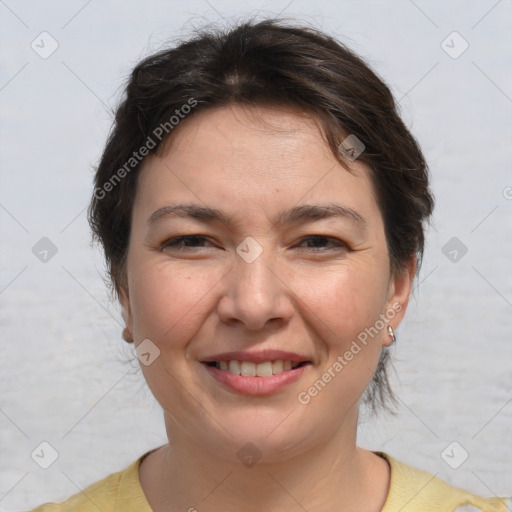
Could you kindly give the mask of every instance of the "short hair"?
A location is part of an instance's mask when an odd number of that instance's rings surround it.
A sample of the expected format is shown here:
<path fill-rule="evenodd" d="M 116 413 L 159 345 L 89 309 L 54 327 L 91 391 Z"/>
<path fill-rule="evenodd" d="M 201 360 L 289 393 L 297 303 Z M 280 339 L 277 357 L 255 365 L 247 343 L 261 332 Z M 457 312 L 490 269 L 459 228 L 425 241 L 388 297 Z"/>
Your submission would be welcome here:
<path fill-rule="evenodd" d="M 364 145 L 364 151 L 356 158 L 368 166 L 382 216 L 392 272 L 401 272 L 414 257 L 419 269 L 424 249 L 424 223 L 432 213 L 434 201 L 429 188 L 428 168 L 418 143 L 404 124 L 389 88 L 363 60 L 347 47 L 321 31 L 276 19 L 268 19 L 261 21 L 243 21 L 227 29 L 215 28 L 203 29 L 186 41 L 147 57 L 137 64 L 128 80 L 123 98 L 115 113 L 115 120 L 96 172 L 94 193 L 87 212 L 94 239 L 103 246 L 110 282 L 117 296 L 126 285 L 126 259 L 131 227 L 131 218 L 143 153 L 155 153 L 172 134 L 172 129 L 185 114 L 191 116 L 207 109 L 237 104 L 251 106 L 290 106 L 312 113 L 320 122 L 326 143 L 341 164 L 345 166 L 347 155 L 339 145 L 351 136 Z M 375 410 L 393 396 L 388 379 L 388 351 L 384 349 L 373 379 L 365 395 L 365 402 Z"/>

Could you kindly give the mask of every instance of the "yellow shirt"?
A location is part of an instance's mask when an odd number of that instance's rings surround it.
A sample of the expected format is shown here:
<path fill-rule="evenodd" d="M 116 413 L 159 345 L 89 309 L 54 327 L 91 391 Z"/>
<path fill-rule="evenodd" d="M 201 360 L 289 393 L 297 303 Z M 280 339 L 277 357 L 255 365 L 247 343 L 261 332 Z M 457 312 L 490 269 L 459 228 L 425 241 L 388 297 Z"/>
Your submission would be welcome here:
<path fill-rule="evenodd" d="M 482 498 L 450 485 L 430 474 L 402 463 L 382 452 L 374 452 L 386 459 L 391 467 L 391 478 L 389 494 L 381 512 L 506 512 L 512 504 L 512 499 Z M 99 512 L 152 512 L 140 484 L 138 470 L 143 455 L 124 470 L 110 475 L 86 488 L 83 492 L 78 493 L 61 504 L 47 503 L 29 512 Z"/>

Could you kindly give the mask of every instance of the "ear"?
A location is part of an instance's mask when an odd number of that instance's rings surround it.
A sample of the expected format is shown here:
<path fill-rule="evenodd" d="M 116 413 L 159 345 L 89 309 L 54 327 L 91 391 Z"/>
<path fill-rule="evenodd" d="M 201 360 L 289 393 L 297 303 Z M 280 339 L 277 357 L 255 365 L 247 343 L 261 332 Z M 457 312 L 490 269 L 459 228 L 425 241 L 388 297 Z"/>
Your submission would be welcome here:
<path fill-rule="evenodd" d="M 394 271 L 390 278 L 386 308 L 386 316 L 388 319 L 388 324 L 395 330 L 401 322 L 405 314 L 408 305 L 416 270 L 416 257 L 413 255 L 405 267 L 399 271 Z M 383 346 L 389 346 L 392 342 L 391 337 L 386 335 L 383 341 Z"/>
<path fill-rule="evenodd" d="M 122 316 L 125 322 L 126 326 L 124 330 L 122 336 L 124 340 L 130 343 L 133 343 L 133 319 L 130 302 L 128 288 L 124 286 L 121 286 L 118 292 L 119 301 L 122 309 Z"/>

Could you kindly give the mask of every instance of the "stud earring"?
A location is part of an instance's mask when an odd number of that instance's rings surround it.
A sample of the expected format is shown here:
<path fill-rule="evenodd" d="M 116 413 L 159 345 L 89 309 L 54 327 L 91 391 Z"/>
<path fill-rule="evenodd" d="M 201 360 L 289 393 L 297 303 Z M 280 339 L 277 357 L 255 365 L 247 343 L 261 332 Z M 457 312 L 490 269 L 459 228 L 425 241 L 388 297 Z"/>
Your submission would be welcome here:
<path fill-rule="evenodd" d="M 389 324 L 388 326 L 388 332 L 390 336 L 392 341 L 390 342 L 395 343 L 396 341 L 396 336 L 393 329 Z"/>

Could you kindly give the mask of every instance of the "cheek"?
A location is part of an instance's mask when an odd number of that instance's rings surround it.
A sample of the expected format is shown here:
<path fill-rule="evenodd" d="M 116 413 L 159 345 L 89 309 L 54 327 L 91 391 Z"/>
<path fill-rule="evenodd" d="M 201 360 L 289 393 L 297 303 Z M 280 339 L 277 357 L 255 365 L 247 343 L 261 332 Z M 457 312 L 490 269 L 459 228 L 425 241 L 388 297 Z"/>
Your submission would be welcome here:
<path fill-rule="evenodd" d="M 385 331 L 381 329 L 377 332 L 371 328 L 377 324 L 385 306 L 386 287 L 385 272 L 379 272 L 379 267 L 361 266 L 354 265 L 346 268 L 338 268 L 330 272 L 318 272 L 317 276 L 310 273 L 297 290 L 297 294 L 301 294 L 307 307 L 307 320 L 313 328 L 315 336 L 320 340 L 317 348 L 325 354 L 320 372 L 300 396 L 300 400 L 311 401 L 312 407 L 317 409 L 317 414 L 326 417 L 326 408 L 330 415 L 341 418 L 359 399 L 370 382 L 377 367 L 381 351 L 381 341 Z M 310 286 L 314 277 L 315 287 Z"/>
<path fill-rule="evenodd" d="M 156 344 L 160 346 L 172 339 L 171 347 L 178 346 L 192 338 L 200 318 L 204 318 L 206 311 L 212 305 L 209 296 L 213 296 L 215 284 L 218 280 L 215 272 L 199 271 L 190 267 L 185 270 L 176 265 L 157 263 L 141 263 L 133 267 L 131 273 L 133 277 L 130 284 L 131 303 L 133 314 L 133 326 L 135 338 L 140 339 L 149 338 Z"/>
<path fill-rule="evenodd" d="M 338 266 L 327 271 L 320 269 L 311 271 L 297 276 L 295 280 L 294 293 L 306 307 L 303 312 L 310 312 L 310 320 L 326 334 L 322 338 L 329 339 L 331 345 L 343 347 L 347 342 L 355 339 L 360 332 L 374 324 L 385 306 L 387 291 L 386 273 L 377 265 L 371 265 L 359 262 Z"/>

